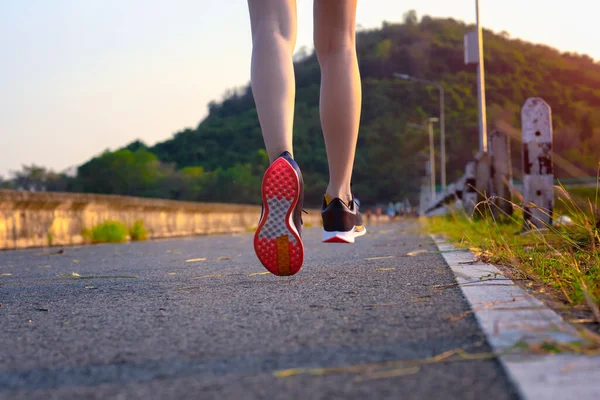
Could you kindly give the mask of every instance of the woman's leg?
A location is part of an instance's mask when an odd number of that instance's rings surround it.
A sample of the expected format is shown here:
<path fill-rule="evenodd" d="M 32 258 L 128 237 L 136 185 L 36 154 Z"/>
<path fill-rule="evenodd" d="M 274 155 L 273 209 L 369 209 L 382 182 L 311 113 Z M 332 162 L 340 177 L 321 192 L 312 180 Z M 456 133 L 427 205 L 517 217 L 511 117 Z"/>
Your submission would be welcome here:
<path fill-rule="evenodd" d="M 250 15 L 253 47 L 251 65 L 251 85 L 263 136 L 267 152 L 271 162 L 284 151 L 289 151 L 293 156 L 292 141 L 295 89 L 295 83 L 292 57 L 297 35 L 296 6 L 296 0 L 248 0 L 249 11 Z"/>
<path fill-rule="evenodd" d="M 292 57 L 296 39 L 296 0 L 248 0 L 251 21 L 253 45 L 251 78 L 253 92 L 264 141 L 271 163 L 263 177 L 261 191 L 263 210 L 254 238 L 254 248 L 258 258 L 265 268 L 274 274 L 282 276 L 293 275 L 301 269 L 304 258 L 304 249 L 301 236 L 302 227 L 303 181 L 299 167 L 293 159 L 292 144 L 295 86 L 293 63 Z"/>
<path fill-rule="evenodd" d="M 321 69 L 321 82 L 320 113 L 328 159 L 330 176 L 329 184 L 326 193 L 330 198 L 339 198 L 347 203 L 352 197 L 350 186 L 359 126 L 362 96 L 355 41 L 355 17 L 357 0 L 314 0 L 314 37 L 315 49 Z"/>

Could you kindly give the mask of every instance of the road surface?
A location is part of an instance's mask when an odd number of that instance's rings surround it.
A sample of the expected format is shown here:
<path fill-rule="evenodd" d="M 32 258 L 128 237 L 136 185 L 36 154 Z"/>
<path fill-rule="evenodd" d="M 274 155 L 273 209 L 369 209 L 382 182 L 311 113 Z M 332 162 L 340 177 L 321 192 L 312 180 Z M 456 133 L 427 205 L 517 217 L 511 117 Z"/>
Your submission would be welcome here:
<path fill-rule="evenodd" d="M 58 248 L 0 252 L 0 399 L 136 398 L 145 399 L 338 399 L 514 399 L 517 393 L 491 352 L 451 273 L 431 240 L 417 232 L 415 223 L 403 222 L 374 228 L 354 245 L 321 244 L 319 228 L 305 230 L 306 261 L 302 270 L 296 276 L 282 278 L 267 274 L 252 251 L 252 234 L 189 238 L 126 244 L 65 248 L 59 255 Z M 461 351 L 479 356 L 466 359 Z"/>

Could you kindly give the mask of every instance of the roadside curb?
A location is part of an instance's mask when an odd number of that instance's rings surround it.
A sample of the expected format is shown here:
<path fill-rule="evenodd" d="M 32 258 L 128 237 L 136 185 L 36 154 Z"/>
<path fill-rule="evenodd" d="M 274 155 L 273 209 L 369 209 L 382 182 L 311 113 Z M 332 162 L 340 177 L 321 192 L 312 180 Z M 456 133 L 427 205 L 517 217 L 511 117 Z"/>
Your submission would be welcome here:
<path fill-rule="evenodd" d="M 580 354 L 532 354 L 514 350 L 543 342 L 564 343 L 582 342 L 584 340 L 576 329 L 564 321 L 562 317 L 503 275 L 501 271 L 492 265 L 478 261 L 472 253 L 455 247 L 440 236 L 431 236 L 456 278 L 457 283 L 471 307 L 472 312 L 485 335 L 488 342 L 523 399 L 567 399 L 590 400 L 600 398 L 600 356 L 588 356 Z"/>

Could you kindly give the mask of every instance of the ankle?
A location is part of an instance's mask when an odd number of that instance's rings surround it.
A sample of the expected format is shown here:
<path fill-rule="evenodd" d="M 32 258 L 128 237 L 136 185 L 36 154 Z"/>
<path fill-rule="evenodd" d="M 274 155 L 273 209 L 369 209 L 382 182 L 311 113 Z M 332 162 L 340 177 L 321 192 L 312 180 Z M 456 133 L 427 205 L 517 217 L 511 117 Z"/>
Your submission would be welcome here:
<path fill-rule="evenodd" d="M 325 194 L 328 196 L 332 199 L 338 198 L 347 203 L 350 203 L 352 199 L 352 195 L 350 190 L 349 188 L 341 190 L 342 189 L 337 189 L 330 188 L 328 187 Z"/>
<path fill-rule="evenodd" d="M 272 164 L 281 154 L 285 152 L 289 152 L 291 157 L 294 158 L 293 150 L 291 148 L 287 148 L 282 146 L 283 147 L 278 147 L 270 150 L 269 152 L 268 150 L 269 164 Z"/>

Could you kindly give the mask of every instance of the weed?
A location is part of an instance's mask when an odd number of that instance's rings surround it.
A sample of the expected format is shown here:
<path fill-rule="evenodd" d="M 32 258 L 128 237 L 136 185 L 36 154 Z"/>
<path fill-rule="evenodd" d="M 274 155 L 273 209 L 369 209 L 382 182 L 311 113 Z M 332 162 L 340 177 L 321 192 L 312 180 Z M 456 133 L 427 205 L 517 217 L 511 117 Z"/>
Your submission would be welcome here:
<path fill-rule="evenodd" d="M 101 224 L 94 227 L 91 231 L 91 241 L 94 243 L 114 243 L 123 242 L 127 240 L 128 230 L 126 226 L 120 222 L 116 221 L 109 221 L 104 222 Z"/>
<path fill-rule="evenodd" d="M 83 228 L 81 234 L 82 238 L 84 242 L 91 242 L 92 240 L 92 232 L 91 230 L 87 228 Z"/>
<path fill-rule="evenodd" d="M 129 234 L 131 238 L 131 240 L 136 241 L 142 241 L 147 239 L 148 237 L 148 232 L 143 223 L 143 221 L 139 220 L 132 225 L 132 226 L 129 231 Z"/>

